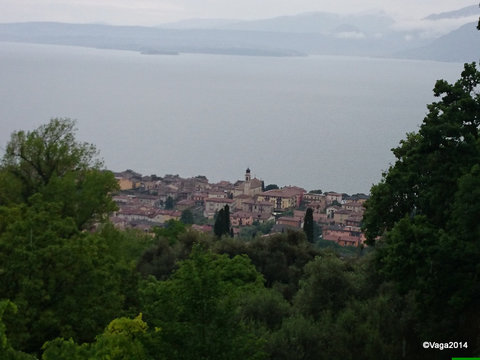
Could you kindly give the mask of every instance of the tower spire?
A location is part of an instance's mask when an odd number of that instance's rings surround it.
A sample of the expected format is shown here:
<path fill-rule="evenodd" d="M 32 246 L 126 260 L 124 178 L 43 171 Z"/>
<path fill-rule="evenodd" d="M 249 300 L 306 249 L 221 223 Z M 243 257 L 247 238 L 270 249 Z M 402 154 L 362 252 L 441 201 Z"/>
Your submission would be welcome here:
<path fill-rule="evenodd" d="M 250 168 L 247 168 L 246 171 L 245 176 L 245 180 L 246 182 L 250 182 L 251 178 L 251 173 Z"/>

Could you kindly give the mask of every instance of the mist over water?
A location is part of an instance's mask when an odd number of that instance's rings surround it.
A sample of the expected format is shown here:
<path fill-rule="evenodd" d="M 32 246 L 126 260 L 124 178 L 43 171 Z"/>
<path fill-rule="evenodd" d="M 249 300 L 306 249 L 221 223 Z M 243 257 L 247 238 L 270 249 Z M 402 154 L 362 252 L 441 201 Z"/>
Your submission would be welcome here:
<path fill-rule="evenodd" d="M 130 168 L 147 175 L 154 173 L 161 176 L 167 173 L 185 176 L 205 175 L 212 181 L 241 179 L 247 166 L 267 184 L 297 185 L 308 189 L 333 190 L 346 193 L 368 192 L 372 184 L 380 181 L 381 173 L 394 159 L 390 151 L 408 132 L 417 130 L 427 111 L 426 104 L 433 101 L 432 89 L 436 79 L 456 80 L 463 68 L 463 64 L 417 61 L 319 56 L 299 57 L 258 57 L 205 55 L 147 56 L 132 52 L 43 45 L 0 43 L 0 145 L 3 149 L 12 131 L 21 129 L 30 130 L 54 117 L 68 117 L 77 119 L 79 139 L 96 144 L 109 169 L 119 171 Z"/>

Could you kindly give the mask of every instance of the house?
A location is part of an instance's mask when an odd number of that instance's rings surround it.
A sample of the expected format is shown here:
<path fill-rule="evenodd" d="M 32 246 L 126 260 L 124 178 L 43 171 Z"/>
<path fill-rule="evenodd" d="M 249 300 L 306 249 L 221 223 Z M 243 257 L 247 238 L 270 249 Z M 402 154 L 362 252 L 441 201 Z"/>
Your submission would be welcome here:
<path fill-rule="evenodd" d="M 257 196 L 257 201 L 262 202 L 267 202 L 267 201 L 272 203 L 275 211 L 280 212 L 300 206 L 305 190 L 301 188 L 293 186 L 289 186 L 281 189 L 276 189 L 267 191 L 262 193 Z"/>
<path fill-rule="evenodd" d="M 277 219 L 277 224 L 283 225 L 287 225 L 297 229 L 302 227 L 303 218 L 293 217 L 281 217 Z"/>
<path fill-rule="evenodd" d="M 364 202 L 350 201 L 342 205 L 342 208 L 346 210 L 352 211 L 358 213 L 363 213 L 365 209 L 364 206 Z"/>
<path fill-rule="evenodd" d="M 350 227 L 332 226 L 323 227 L 322 236 L 323 240 L 333 241 L 342 246 L 358 246 L 364 243 L 366 237 L 361 232 L 359 228 Z"/>
<path fill-rule="evenodd" d="M 246 212 L 258 213 L 265 214 L 272 214 L 274 206 L 272 202 L 268 201 L 261 201 L 251 199 L 243 201 L 242 206 L 242 210 Z"/>
<path fill-rule="evenodd" d="M 182 211 L 189 209 L 190 209 L 196 206 L 196 202 L 193 200 L 181 200 L 177 202 L 176 205 L 177 210 Z"/>
<path fill-rule="evenodd" d="M 334 192 L 327 192 L 326 194 L 325 192 L 326 200 L 327 204 L 331 204 L 335 202 L 336 202 L 339 204 L 341 204 L 343 196 L 342 194 Z"/>
<path fill-rule="evenodd" d="M 216 198 L 223 199 L 228 197 L 228 194 L 224 191 L 209 191 L 207 195 L 209 199 L 214 198 Z"/>
<path fill-rule="evenodd" d="M 153 216 L 152 215 L 152 220 L 156 222 L 161 224 L 165 223 L 170 220 L 179 220 L 181 216 L 181 211 L 175 210 L 157 210 Z"/>
<path fill-rule="evenodd" d="M 194 203 L 198 206 L 203 206 L 204 204 L 204 200 L 209 197 L 207 192 L 194 192 L 192 195 L 192 200 L 196 202 Z"/>
<path fill-rule="evenodd" d="M 130 190 L 139 187 L 142 181 L 142 177 L 141 174 L 137 173 L 132 170 L 128 169 L 128 170 L 121 172 L 114 173 L 114 175 L 120 187 L 120 190 Z"/>
<path fill-rule="evenodd" d="M 352 236 L 348 235 L 338 236 L 327 234 L 326 234 L 322 236 L 324 240 L 333 241 L 342 246 L 359 246 L 360 242 L 359 238 Z"/>
<path fill-rule="evenodd" d="M 130 179 L 119 177 L 115 177 L 121 191 L 128 190 L 130 190 L 134 188 L 134 182 Z"/>
<path fill-rule="evenodd" d="M 241 211 L 243 210 L 243 206 L 245 202 L 253 201 L 253 199 L 251 196 L 247 195 L 241 194 L 242 195 L 234 196 L 234 205 L 235 210 Z"/>
<path fill-rule="evenodd" d="M 322 213 L 319 213 L 314 211 L 313 214 L 313 220 L 318 223 L 324 222 L 326 219 L 326 214 Z M 293 216 L 295 217 L 304 219 L 306 211 L 304 210 L 294 210 Z"/>
<path fill-rule="evenodd" d="M 339 206 L 333 205 L 329 206 L 328 206 L 325 211 L 328 218 L 332 218 L 333 219 L 335 213 L 338 211 L 342 210 L 343 209 Z"/>
<path fill-rule="evenodd" d="M 152 221 L 152 218 L 156 215 L 156 210 L 152 208 L 138 207 L 122 207 L 113 215 L 128 222 L 137 221 Z"/>
<path fill-rule="evenodd" d="M 158 196 L 145 194 L 140 194 L 135 196 L 136 199 L 141 205 L 151 207 L 160 207 L 161 202 Z"/>
<path fill-rule="evenodd" d="M 354 213 L 348 217 L 345 221 L 345 225 L 348 226 L 356 227 L 360 228 L 362 223 L 363 217 L 362 215 L 358 215 Z"/>
<path fill-rule="evenodd" d="M 212 191 L 219 191 L 224 192 L 228 194 L 233 192 L 234 190 L 234 185 L 231 183 L 227 181 L 221 181 L 217 183 L 212 185 L 211 188 Z"/>
<path fill-rule="evenodd" d="M 273 220 L 275 219 L 272 213 L 266 212 L 262 213 L 252 213 L 252 215 L 254 219 L 254 221 L 256 221 L 260 223 L 264 223 L 268 221 Z"/>
<path fill-rule="evenodd" d="M 161 181 L 155 176 L 144 176 L 143 178 L 142 176 L 140 187 L 141 188 L 148 191 L 155 190 L 159 188 L 161 184 Z"/>
<path fill-rule="evenodd" d="M 119 207 L 122 206 L 126 205 L 132 202 L 134 197 L 131 195 L 115 195 L 111 197 L 113 198 L 112 199 Z"/>
<path fill-rule="evenodd" d="M 230 215 L 231 225 L 234 227 L 249 226 L 253 224 L 254 218 L 254 214 L 248 212 L 238 211 Z"/>
<path fill-rule="evenodd" d="M 208 218 L 213 218 L 215 214 L 216 213 L 227 205 L 231 208 L 234 201 L 233 199 L 221 198 L 207 198 L 206 200 L 205 198 L 205 203 L 204 216 Z"/>
<path fill-rule="evenodd" d="M 341 209 L 339 210 L 334 212 L 333 217 L 335 224 L 346 225 L 346 220 L 351 216 L 353 212 L 351 211 Z"/>
<path fill-rule="evenodd" d="M 178 187 L 170 184 L 170 185 L 165 186 L 163 189 L 164 192 L 168 199 L 169 196 L 170 197 L 173 199 L 177 199 L 178 191 Z"/>
<path fill-rule="evenodd" d="M 314 213 L 325 213 L 326 207 L 326 201 L 322 201 L 320 202 L 316 201 L 312 201 L 311 203 L 305 204 L 306 208 L 310 208 L 312 209 Z"/>
<path fill-rule="evenodd" d="M 312 193 L 305 193 L 303 196 L 303 201 L 306 207 L 316 208 L 320 208 L 325 209 L 327 202 L 327 200 L 326 195 L 322 194 Z"/>

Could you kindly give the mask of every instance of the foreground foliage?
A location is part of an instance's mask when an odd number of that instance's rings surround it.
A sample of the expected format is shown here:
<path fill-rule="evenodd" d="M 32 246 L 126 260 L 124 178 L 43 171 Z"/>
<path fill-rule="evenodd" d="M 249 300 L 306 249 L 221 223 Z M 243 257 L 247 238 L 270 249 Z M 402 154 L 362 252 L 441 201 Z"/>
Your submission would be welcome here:
<path fill-rule="evenodd" d="M 466 64 L 461 77 L 456 83 L 450 84 L 442 80 L 435 83 L 434 94 L 441 99 L 429 106 L 429 112 L 418 132 L 409 134 L 393 152 L 398 160 L 384 175 L 382 182 L 372 188 L 371 198 L 367 201 L 364 227 L 371 246 L 377 241 L 376 268 L 385 281 L 393 281 L 401 295 L 415 298 L 413 311 L 415 318 L 413 332 L 418 342 L 422 339 L 465 339 L 476 351 L 480 351 L 480 312 L 478 308 L 480 289 L 478 259 L 480 255 L 479 201 L 480 169 L 480 73 L 474 64 Z"/>

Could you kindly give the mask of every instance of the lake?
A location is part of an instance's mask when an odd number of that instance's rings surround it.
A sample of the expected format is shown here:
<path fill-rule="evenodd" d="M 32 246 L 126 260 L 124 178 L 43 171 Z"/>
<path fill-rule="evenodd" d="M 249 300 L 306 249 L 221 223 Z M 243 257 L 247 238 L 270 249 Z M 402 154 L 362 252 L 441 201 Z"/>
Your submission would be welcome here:
<path fill-rule="evenodd" d="M 308 190 L 317 189 L 350 193 L 369 192 L 371 185 L 381 180 L 381 174 L 394 160 L 391 151 L 408 132 L 417 130 L 427 111 L 426 104 L 434 100 L 432 90 L 436 79 L 456 80 L 460 75 L 463 64 L 422 61 L 322 56 L 296 57 L 257 57 L 187 54 L 177 55 L 143 55 L 134 52 L 47 45 L 0 43 L 0 144 L 2 152 L 13 130 L 34 128 L 54 117 L 77 118 L 78 138 L 97 145 L 108 169 L 119 171 L 129 168 L 147 175 L 179 174 L 184 177 L 204 175 L 211 181 L 242 179 L 246 168 L 252 169 L 252 174 L 270 184 L 301 186 Z"/>

